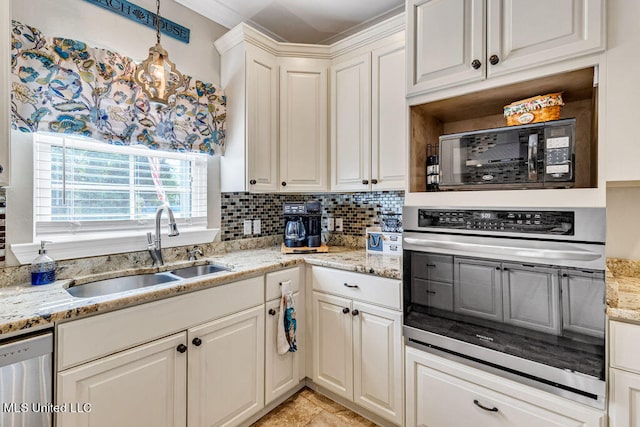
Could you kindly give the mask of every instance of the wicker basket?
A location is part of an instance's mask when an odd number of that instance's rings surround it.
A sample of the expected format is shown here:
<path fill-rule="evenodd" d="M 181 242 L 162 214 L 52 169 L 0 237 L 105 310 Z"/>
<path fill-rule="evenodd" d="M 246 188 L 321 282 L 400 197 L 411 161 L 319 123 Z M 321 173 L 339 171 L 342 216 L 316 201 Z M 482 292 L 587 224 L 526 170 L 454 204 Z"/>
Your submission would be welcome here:
<path fill-rule="evenodd" d="M 562 92 L 541 95 L 514 102 L 504 107 L 504 115 L 507 121 L 508 126 L 520 125 L 524 124 L 542 122 L 559 119 L 561 107 L 564 105 L 562 98 Z"/>

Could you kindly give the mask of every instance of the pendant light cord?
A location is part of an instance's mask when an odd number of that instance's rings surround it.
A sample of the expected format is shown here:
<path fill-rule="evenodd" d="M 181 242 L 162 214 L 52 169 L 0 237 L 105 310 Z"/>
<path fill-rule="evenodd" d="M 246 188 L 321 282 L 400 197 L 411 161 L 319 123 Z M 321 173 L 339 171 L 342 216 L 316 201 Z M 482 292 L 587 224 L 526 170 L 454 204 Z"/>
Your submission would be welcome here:
<path fill-rule="evenodd" d="M 160 44 L 160 40 L 161 36 L 160 31 L 160 19 L 161 21 L 160 12 L 160 0 L 156 0 L 157 11 L 156 16 L 156 25 L 157 35 L 156 33 L 157 39 L 157 43 Z"/>

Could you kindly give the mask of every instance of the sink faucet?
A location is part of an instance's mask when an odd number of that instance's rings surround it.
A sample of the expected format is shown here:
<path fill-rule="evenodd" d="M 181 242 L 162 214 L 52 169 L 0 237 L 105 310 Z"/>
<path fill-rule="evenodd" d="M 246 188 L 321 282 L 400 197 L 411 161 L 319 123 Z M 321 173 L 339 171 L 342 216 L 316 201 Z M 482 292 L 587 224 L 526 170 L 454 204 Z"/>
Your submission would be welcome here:
<path fill-rule="evenodd" d="M 169 217 L 169 237 L 178 236 L 179 234 L 173 212 L 168 204 L 165 203 L 159 206 L 156 211 L 155 222 L 155 236 L 150 232 L 147 233 L 148 245 L 148 250 L 151 256 L 153 264 L 151 265 L 164 265 L 162 254 L 160 223 L 163 211 L 166 211 Z"/>

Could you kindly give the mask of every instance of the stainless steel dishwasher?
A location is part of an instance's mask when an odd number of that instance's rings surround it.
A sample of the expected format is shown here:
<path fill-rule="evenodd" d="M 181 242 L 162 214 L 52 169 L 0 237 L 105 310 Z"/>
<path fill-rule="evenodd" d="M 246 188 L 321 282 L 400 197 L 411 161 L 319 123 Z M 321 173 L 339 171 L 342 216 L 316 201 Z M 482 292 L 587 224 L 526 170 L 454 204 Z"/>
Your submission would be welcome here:
<path fill-rule="evenodd" d="M 52 423 L 52 363 L 53 335 L 50 331 L 41 334 L 18 337 L 4 341 L 0 341 L 0 427 L 50 427 Z"/>

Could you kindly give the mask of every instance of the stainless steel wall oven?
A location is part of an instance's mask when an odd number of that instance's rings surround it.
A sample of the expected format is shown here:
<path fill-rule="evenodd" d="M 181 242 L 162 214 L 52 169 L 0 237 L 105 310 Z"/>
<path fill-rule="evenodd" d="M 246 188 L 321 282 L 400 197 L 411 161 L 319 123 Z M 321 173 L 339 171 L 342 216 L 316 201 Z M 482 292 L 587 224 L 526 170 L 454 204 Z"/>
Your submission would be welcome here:
<path fill-rule="evenodd" d="M 458 209 L 441 209 L 404 207 L 404 226 L 403 288 L 404 334 L 408 345 L 441 355 L 598 408 L 604 408 L 606 391 L 605 374 L 605 208 L 553 209 Z"/>

